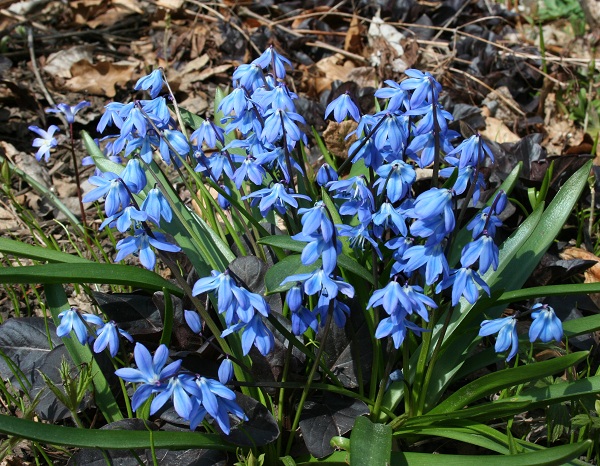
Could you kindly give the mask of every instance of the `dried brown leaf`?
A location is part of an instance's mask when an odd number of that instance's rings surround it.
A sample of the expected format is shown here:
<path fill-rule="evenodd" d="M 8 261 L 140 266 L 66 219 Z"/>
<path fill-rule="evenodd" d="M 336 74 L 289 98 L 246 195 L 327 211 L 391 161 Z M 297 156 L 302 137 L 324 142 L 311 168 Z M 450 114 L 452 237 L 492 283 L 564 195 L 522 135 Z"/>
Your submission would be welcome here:
<path fill-rule="evenodd" d="M 81 60 L 71 66 L 71 74 L 73 77 L 65 82 L 65 88 L 77 92 L 84 92 L 89 94 L 104 95 L 108 97 L 114 97 L 116 93 L 115 85 L 119 84 L 124 86 L 133 76 L 135 65 L 131 63 L 123 63 L 101 62 L 93 65 L 88 60 Z"/>

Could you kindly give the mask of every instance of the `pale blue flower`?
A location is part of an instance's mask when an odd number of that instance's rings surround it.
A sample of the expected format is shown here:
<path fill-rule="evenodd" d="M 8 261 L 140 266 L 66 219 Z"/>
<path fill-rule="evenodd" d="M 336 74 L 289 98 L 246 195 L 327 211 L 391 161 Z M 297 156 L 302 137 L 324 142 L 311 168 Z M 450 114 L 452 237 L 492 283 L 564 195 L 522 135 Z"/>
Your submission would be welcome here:
<path fill-rule="evenodd" d="M 563 335 L 563 330 L 562 323 L 555 313 L 553 308 L 546 304 L 537 303 L 532 308 L 533 312 L 532 314 L 533 322 L 530 327 L 529 332 L 529 338 L 532 343 L 537 339 L 538 339 L 545 343 L 552 341 L 561 342 Z"/>
<path fill-rule="evenodd" d="M 50 150 L 54 148 L 58 145 L 58 141 L 54 136 L 55 132 L 59 131 L 58 126 L 54 125 L 50 126 L 47 131 L 32 125 L 28 129 L 36 133 L 41 137 L 35 138 L 32 144 L 35 147 L 39 147 L 35 155 L 36 160 L 40 161 L 44 157 L 45 162 L 48 162 L 50 157 Z"/>

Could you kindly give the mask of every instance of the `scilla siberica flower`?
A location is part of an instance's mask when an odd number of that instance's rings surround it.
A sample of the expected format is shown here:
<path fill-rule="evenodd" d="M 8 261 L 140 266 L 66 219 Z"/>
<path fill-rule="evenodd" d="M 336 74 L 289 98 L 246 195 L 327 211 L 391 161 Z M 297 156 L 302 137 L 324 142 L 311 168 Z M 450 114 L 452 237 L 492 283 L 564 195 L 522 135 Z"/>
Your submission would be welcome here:
<path fill-rule="evenodd" d="M 48 162 L 50 157 L 50 150 L 54 148 L 58 145 L 58 142 L 54 135 L 60 129 L 55 125 L 51 125 L 47 131 L 32 125 L 28 129 L 38 134 L 40 137 L 34 139 L 32 145 L 38 149 L 35 155 L 37 161 L 40 161 L 44 157 L 45 162 Z"/>
<path fill-rule="evenodd" d="M 164 83 L 163 78 L 162 71 L 159 67 L 148 75 L 141 78 L 137 81 L 134 87 L 135 90 L 147 90 L 153 100 L 155 98 L 159 95 Z"/>
<path fill-rule="evenodd" d="M 138 383 L 137 389 L 132 398 L 132 409 L 135 411 L 154 393 L 164 390 L 167 386 L 164 382 L 172 377 L 179 371 L 182 361 L 180 360 L 171 363 L 165 367 L 168 356 L 168 350 L 165 344 L 160 345 L 152 358 L 149 351 L 141 343 L 136 343 L 134 350 L 134 356 L 138 369 L 128 368 L 116 369 L 115 374 L 124 380 L 129 382 Z"/>
<path fill-rule="evenodd" d="M 357 123 L 360 119 L 360 111 L 352 99 L 348 92 L 345 92 L 329 103 L 325 112 L 325 119 L 333 112 L 334 120 L 340 124 L 347 116 L 351 116 Z"/>
<path fill-rule="evenodd" d="M 495 352 L 503 352 L 511 348 L 511 350 L 507 357 L 506 362 L 510 361 L 517 353 L 518 349 L 518 338 L 516 326 L 517 319 L 513 316 L 512 316 L 490 320 L 484 320 L 481 324 L 481 328 L 479 332 L 479 336 L 487 336 L 498 333 L 495 345 Z"/>
<path fill-rule="evenodd" d="M 118 252 L 114 262 L 119 262 L 129 255 L 134 254 L 138 255 L 141 264 L 149 270 L 153 270 L 156 262 L 156 255 L 151 246 L 157 249 L 168 252 L 179 252 L 181 248 L 169 242 L 163 234 L 158 232 L 149 232 L 142 228 L 135 230 L 134 236 L 132 236 L 122 239 L 117 243 L 116 248 Z"/>
<path fill-rule="evenodd" d="M 72 307 L 69 309 L 61 312 L 58 316 L 61 322 L 56 329 L 57 336 L 61 337 L 68 337 L 70 332 L 74 331 L 78 340 L 82 345 L 86 344 L 89 338 L 88 329 L 86 326 L 84 321 L 97 317 L 90 314 L 80 314 L 77 308 Z M 89 322 L 93 324 L 93 321 Z"/>
<path fill-rule="evenodd" d="M 563 338 L 563 330 L 562 323 L 555 313 L 553 308 L 546 304 L 537 303 L 531 308 L 533 312 L 532 314 L 533 322 L 530 327 L 529 332 L 529 338 L 532 343 L 537 339 L 539 339 L 545 343 L 554 340 L 558 342 Z"/>
<path fill-rule="evenodd" d="M 46 110 L 46 113 L 61 113 L 66 117 L 67 123 L 72 124 L 74 123 L 74 119 L 76 114 L 82 109 L 90 106 L 90 102 L 86 101 L 83 101 L 74 106 L 71 106 L 67 104 L 63 103 L 59 103 L 53 108 Z"/>

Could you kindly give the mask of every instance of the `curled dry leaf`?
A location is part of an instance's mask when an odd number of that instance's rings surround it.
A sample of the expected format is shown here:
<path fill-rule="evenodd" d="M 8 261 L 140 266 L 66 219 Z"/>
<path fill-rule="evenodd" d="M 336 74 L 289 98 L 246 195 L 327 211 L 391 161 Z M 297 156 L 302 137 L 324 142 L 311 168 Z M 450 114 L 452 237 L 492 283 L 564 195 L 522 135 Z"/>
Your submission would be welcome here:
<path fill-rule="evenodd" d="M 114 97 L 116 93 L 115 85 L 124 85 L 133 78 L 135 64 L 129 62 L 123 63 L 101 62 L 92 65 L 88 60 L 82 60 L 73 64 L 70 70 L 72 77 L 65 82 L 65 88 L 75 92 L 84 92 L 88 94 L 103 95 L 109 97 Z"/>
<path fill-rule="evenodd" d="M 599 257 L 592 253 L 580 248 L 572 247 L 564 250 L 560 255 L 561 258 L 566 260 L 571 259 L 581 259 L 585 260 L 596 261 L 597 264 L 587 269 L 584 273 L 584 283 L 595 283 L 600 282 L 600 257 Z M 590 294 L 590 297 L 596 305 L 600 307 L 600 293 L 593 294 Z"/>

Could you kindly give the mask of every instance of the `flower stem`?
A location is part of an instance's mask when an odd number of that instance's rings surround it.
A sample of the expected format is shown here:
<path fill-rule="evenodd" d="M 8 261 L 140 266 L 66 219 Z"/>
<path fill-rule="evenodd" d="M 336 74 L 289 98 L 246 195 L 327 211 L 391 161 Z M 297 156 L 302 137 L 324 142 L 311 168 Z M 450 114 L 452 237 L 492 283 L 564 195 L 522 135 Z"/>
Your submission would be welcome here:
<path fill-rule="evenodd" d="M 334 305 L 333 299 L 329 304 L 329 308 L 321 342 L 318 351 L 302 393 L 290 432 L 290 434 L 286 448 L 285 455 L 288 455 L 291 449 L 296 431 L 298 427 L 303 406 L 308 396 L 314 376 L 319 365 L 319 364 L 331 326 L 333 317 Z"/>

